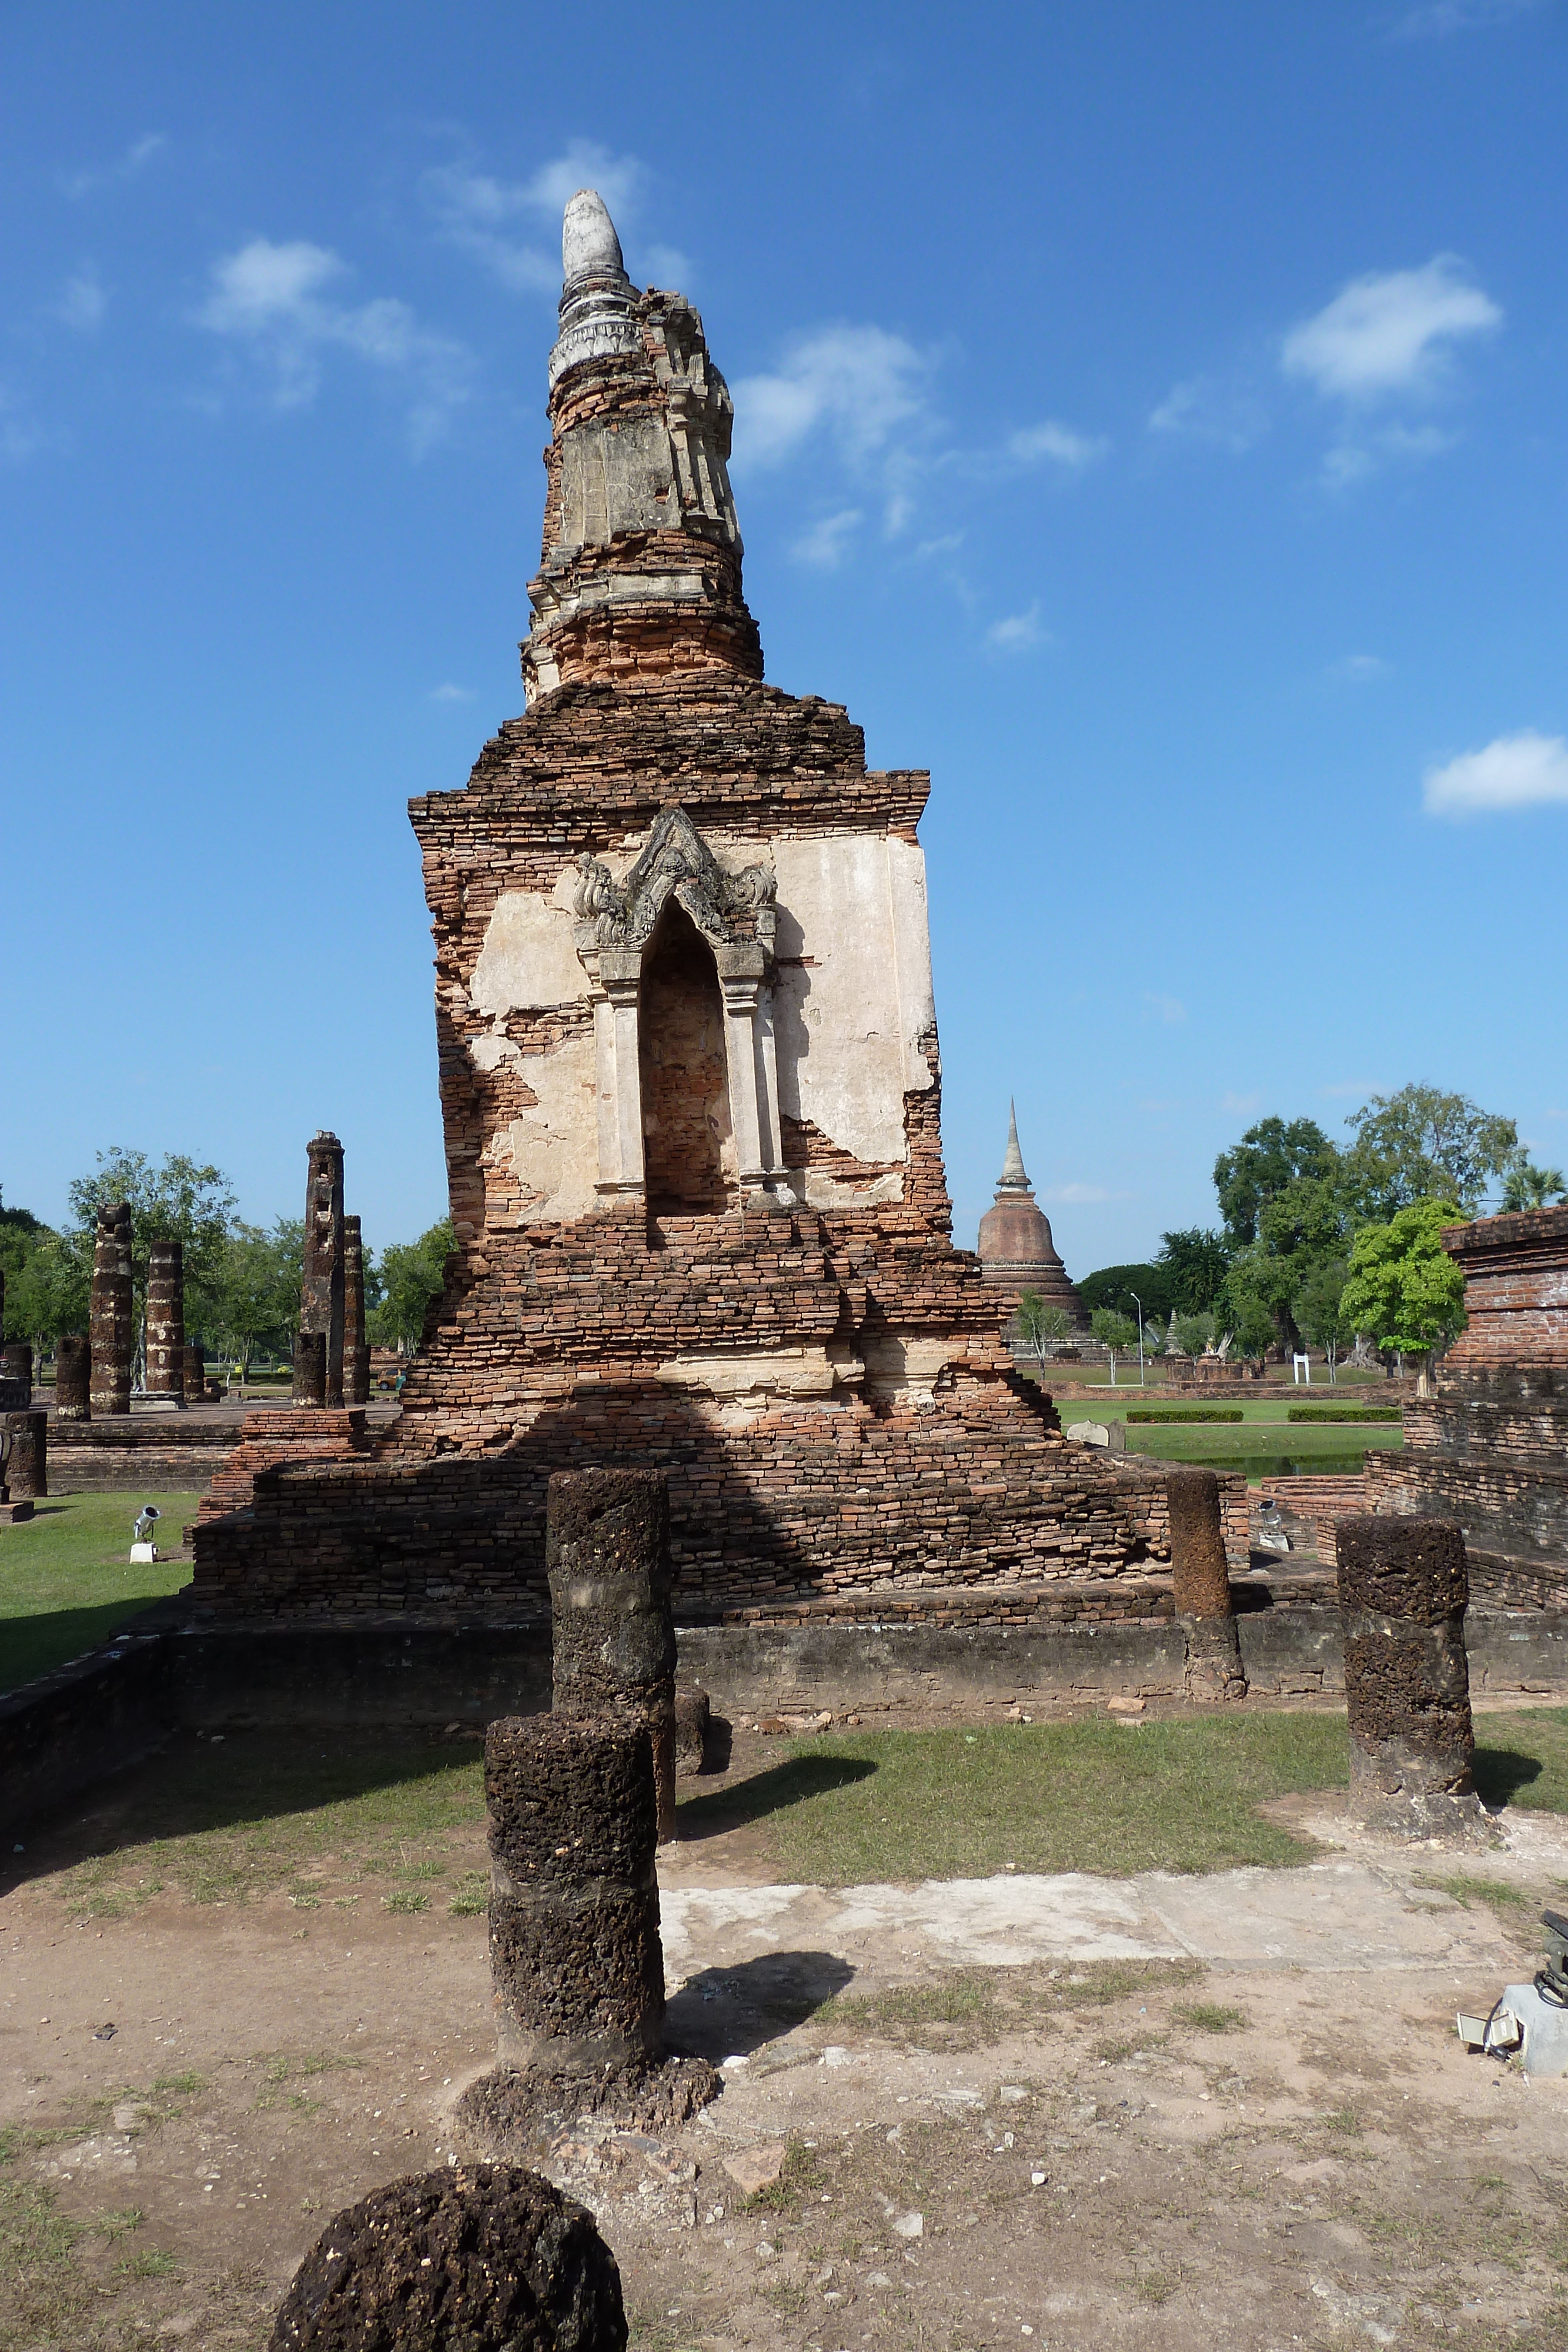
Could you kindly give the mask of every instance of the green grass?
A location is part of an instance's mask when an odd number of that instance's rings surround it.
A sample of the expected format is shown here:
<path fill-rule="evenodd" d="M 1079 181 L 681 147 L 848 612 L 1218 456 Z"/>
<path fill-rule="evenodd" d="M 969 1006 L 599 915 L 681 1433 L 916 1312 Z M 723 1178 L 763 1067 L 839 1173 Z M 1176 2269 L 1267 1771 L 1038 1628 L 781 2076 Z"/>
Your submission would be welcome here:
<path fill-rule="evenodd" d="M 39 1503 L 32 1520 L 0 1529 L 0 1691 L 15 1688 L 96 1647 L 145 1606 L 190 1582 L 189 1561 L 131 1565 L 131 1523 L 143 1502 L 156 1503 L 176 1544 L 181 1526 L 194 1518 L 199 1499 L 195 1493 L 136 1491 L 101 1495 L 65 1495 Z"/>
<path fill-rule="evenodd" d="M 767 1817 L 780 1869 L 787 1877 L 833 1884 L 982 1875 L 1002 1871 L 1132 1873 L 1156 1867 L 1196 1873 L 1246 1864 L 1281 1865 L 1304 1860 L 1315 1848 L 1256 1812 L 1259 1801 L 1296 1790 L 1343 1787 L 1349 1758 L 1343 1716 L 1299 1713 L 1216 1721 L 1146 1721 L 1132 1731 L 1100 1717 L 1039 1727 L 998 1726 L 972 1733 L 903 1731 L 832 1735 L 793 1744 L 787 1759 L 740 1790 L 686 1799 L 680 1810 L 683 1834 L 690 1838 L 746 1805 L 755 1818 Z"/>
<path fill-rule="evenodd" d="M 465 1863 L 485 1815 L 481 1759 L 475 1745 L 412 1735 L 337 1735 L 326 1748 L 307 1736 L 232 1733 L 225 1741 L 180 1740 L 141 1775 L 129 1804 L 89 1819 L 85 1828 L 98 1848 L 60 1875 L 60 1890 L 78 1916 L 119 1916 L 167 1887 L 193 1903 L 242 1905 L 269 1893 L 287 1892 L 301 1909 L 357 1902 L 364 1889 L 398 1914 L 423 1912 L 429 1900 L 405 1882 L 437 1875 L 455 1857 Z"/>

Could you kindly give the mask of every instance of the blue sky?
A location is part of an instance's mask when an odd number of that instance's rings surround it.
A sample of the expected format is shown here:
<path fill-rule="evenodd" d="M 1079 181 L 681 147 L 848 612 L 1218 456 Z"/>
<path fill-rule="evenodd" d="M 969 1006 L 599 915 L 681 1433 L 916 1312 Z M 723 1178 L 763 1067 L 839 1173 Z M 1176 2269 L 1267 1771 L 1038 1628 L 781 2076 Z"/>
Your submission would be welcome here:
<path fill-rule="evenodd" d="M 406 797 L 462 783 L 485 737 L 522 706 L 516 656 L 538 545 L 561 200 L 586 181 L 611 200 L 634 277 L 687 291 L 737 399 L 737 491 L 770 679 L 848 703 L 876 765 L 931 767 L 928 853 L 948 1166 L 962 1240 L 988 1202 L 1015 1093 L 1026 1159 L 1072 1271 L 1147 1253 L 1163 1228 L 1211 1219 L 1213 1156 L 1266 1111 L 1339 1124 L 1368 1091 L 1429 1078 L 1510 1113 L 1549 1161 L 1568 1160 L 1562 913 L 1568 810 L 1568 299 L 1563 268 L 1568 17 L 1562 0 L 1099 0 L 1026 6 L 558 7 L 60 4 L 0 29 L 0 868 L 5 874 L 4 1198 L 52 1218 L 99 1145 L 193 1151 L 225 1167 L 253 1217 L 298 1213 L 308 1134 L 335 1127 L 372 1244 L 409 1236 L 444 1209 L 427 926 Z"/>

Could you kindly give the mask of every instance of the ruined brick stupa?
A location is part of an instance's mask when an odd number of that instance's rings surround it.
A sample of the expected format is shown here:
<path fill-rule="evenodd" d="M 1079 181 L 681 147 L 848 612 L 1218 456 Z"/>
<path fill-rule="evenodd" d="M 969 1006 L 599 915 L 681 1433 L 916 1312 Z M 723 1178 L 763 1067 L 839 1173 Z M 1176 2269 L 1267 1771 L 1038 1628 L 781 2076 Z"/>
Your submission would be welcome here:
<path fill-rule="evenodd" d="M 1061 1310 L 1076 1328 L 1087 1328 L 1087 1318 L 1080 1297 L 1055 1247 L 1050 1222 L 1037 1203 L 1026 1172 L 1019 1140 L 1015 1109 L 1010 1105 L 1009 1139 L 993 1206 L 980 1220 L 977 1248 L 986 1283 L 1020 1293 L 1034 1292 L 1047 1307 Z"/>
<path fill-rule="evenodd" d="M 566 207 L 559 336 L 551 355 L 543 553 L 522 660 L 528 708 L 486 745 L 465 787 L 412 803 L 434 925 L 442 1101 L 457 1253 L 389 1441 L 344 1434 L 345 1467 L 270 1472 L 249 1510 L 210 1523 L 198 1540 L 197 1596 L 259 1609 L 514 1606 L 519 1589 L 543 1591 L 543 1487 L 551 1468 L 630 1461 L 669 1469 L 677 1607 L 888 1586 L 1110 1575 L 1142 1552 L 1136 1499 L 1108 1465 L 1060 1439 L 1050 1402 L 1015 1373 L 1000 1328 L 1009 1307 L 952 1242 L 938 1122 L 940 1076 L 918 823 L 930 786 L 925 772 L 867 771 L 862 733 L 837 705 L 769 688 L 741 583 L 742 548 L 727 473 L 733 407 L 695 312 L 679 294 L 633 289 L 603 202 L 585 190 Z M 312 1541 L 279 1540 L 278 1520 L 310 1513 Z"/>

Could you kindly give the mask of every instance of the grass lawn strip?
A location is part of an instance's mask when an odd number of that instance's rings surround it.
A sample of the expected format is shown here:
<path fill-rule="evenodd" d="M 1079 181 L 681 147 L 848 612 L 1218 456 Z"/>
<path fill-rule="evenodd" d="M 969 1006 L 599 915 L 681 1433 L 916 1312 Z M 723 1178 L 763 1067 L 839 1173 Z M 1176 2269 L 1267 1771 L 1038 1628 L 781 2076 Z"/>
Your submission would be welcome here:
<path fill-rule="evenodd" d="M 32 1519 L 0 1530 L 0 1690 L 14 1689 L 95 1648 L 141 1609 L 190 1582 L 189 1560 L 131 1564 L 131 1524 L 143 1502 L 155 1503 L 177 1544 L 180 1527 L 194 1518 L 200 1496 L 193 1492 L 137 1490 L 107 1494 L 64 1495 L 40 1502 Z"/>

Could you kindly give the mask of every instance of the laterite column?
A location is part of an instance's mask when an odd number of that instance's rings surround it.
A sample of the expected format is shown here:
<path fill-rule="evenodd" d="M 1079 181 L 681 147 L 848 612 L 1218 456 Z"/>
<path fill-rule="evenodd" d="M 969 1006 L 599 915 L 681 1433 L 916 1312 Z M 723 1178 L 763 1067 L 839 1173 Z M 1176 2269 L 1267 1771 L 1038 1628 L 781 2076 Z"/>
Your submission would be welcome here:
<path fill-rule="evenodd" d="M 183 1349 L 183 1395 L 187 1405 L 204 1402 L 206 1399 L 206 1380 L 204 1349 L 200 1344 L 187 1341 Z"/>
<path fill-rule="evenodd" d="M 1240 1657 L 1216 1473 L 1203 1468 L 1175 1468 L 1166 1473 L 1175 1612 L 1186 1641 L 1186 1687 L 1188 1697 L 1218 1702 L 1246 1697 L 1248 1685 Z"/>
<path fill-rule="evenodd" d="M 1352 1808 L 1368 1826 L 1406 1836 L 1476 1835 L 1488 1819 L 1472 1789 L 1474 1745 L 1464 1633 L 1469 1564 L 1459 1527 L 1440 1519 L 1358 1516 L 1335 1523 L 1337 1576 L 1345 1641 L 1344 1673 L 1350 1735 Z"/>
<path fill-rule="evenodd" d="M 361 1221 L 358 1215 L 343 1216 L 344 1310 L 342 1373 L 344 1402 L 350 1406 L 368 1403 L 370 1391 L 370 1353 L 365 1338 L 364 1276 Z"/>
<path fill-rule="evenodd" d="M 134 1346 L 131 1236 L 131 1213 L 129 1203 L 121 1202 L 98 1208 L 90 1299 L 91 1370 L 90 1387 L 91 1418 L 129 1414 Z"/>
<path fill-rule="evenodd" d="M 182 1404 L 185 1402 L 183 1243 L 168 1239 L 150 1242 L 146 1314 L 146 1386 L 149 1394 L 172 1396 Z"/>
<path fill-rule="evenodd" d="M 91 1350 L 88 1337 L 78 1334 L 62 1334 L 56 1341 L 55 1418 L 60 1422 L 87 1421 L 90 1416 Z"/>
<path fill-rule="evenodd" d="M 325 1407 L 327 1401 L 328 1334 L 301 1330 L 296 1335 L 293 1361 L 292 1403 L 317 1408 Z"/>
<path fill-rule="evenodd" d="M 553 1706 L 558 1717 L 581 1720 L 614 1714 L 646 1725 L 651 1735 L 660 1843 L 675 1835 L 674 1676 L 675 1645 L 671 1601 L 667 1482 L 664 1473 L 629 1468 L 554 1473 L 548 1487 L 546 1555 L 553 1628 Z"/>
<path fill-rule="evenodd" d="M 5 1475 L 11 1500 L 40 1500 L 47 1497 L 47 1415 L 42 1408 L 8 1412 L 0 1417 L 0 1423 L 10 1441 L 9 1456 Z"/>

